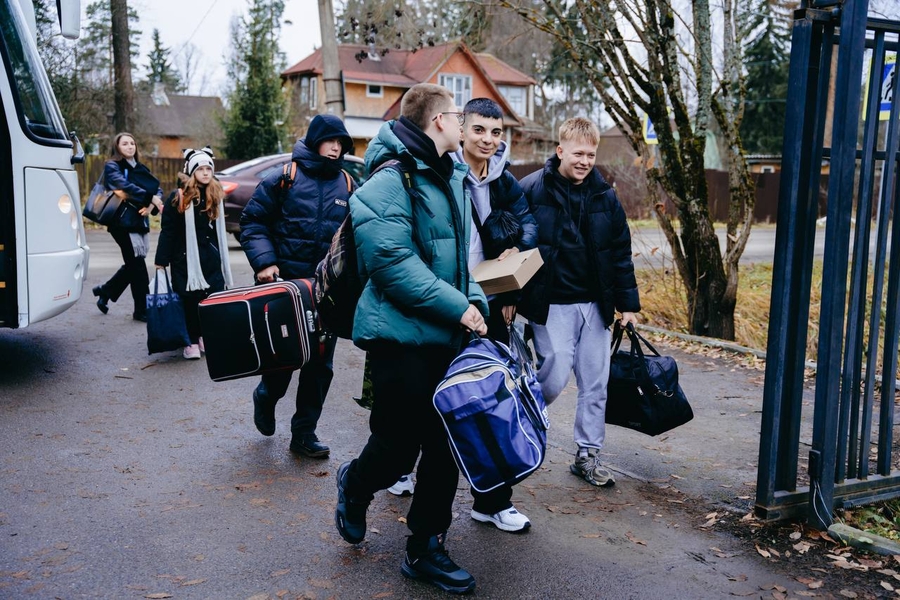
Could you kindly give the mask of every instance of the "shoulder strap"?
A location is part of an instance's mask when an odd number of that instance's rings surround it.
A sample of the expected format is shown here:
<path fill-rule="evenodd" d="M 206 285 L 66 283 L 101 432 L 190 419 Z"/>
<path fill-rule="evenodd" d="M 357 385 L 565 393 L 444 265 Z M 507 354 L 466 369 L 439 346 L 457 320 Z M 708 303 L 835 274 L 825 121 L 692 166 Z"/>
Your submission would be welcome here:
<path fill-rule="evenodd" d="M 347 186 L 348 193 L 352 193 L 352 182 L 350 174 L 345 170 L 342 169 L 342 172 L 345 178 Z"/>
<path fill-rule="evenodd" d="M 392 169 L 396 171 L 400 174 L 405 188 L 412 201 L 422 201 L 421 193 L 416 189 L 410 172 L 406 165 L 400 159 L 391 159 L 379 165 L 369 174 L 370 179 L 376 173 L 384 169 Z M 426 202 L 419 202 L 429 217 L 434 218 L 434 214 L 428 206 Z"/>
<path fill-rule="evenodd" d="M 290 162 L 283 165 L 282 171 L 282 175 L 279 182 L 279 186 L 280 192 L 278 196 L 279 203 L 283 203 L 286 198 L 288 192 L 294 183 L 297 169 L 297 165 L 295 161 L 291 160 Z"/>

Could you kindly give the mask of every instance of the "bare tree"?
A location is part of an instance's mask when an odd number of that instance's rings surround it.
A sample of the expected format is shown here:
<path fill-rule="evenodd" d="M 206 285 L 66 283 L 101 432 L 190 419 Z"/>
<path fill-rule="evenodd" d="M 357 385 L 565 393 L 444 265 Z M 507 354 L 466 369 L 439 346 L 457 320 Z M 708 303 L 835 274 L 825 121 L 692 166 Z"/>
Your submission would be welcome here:
<path fill-rule="evenodd" d="M 188 42 L 180 48 L 173 60 L 186 88 L 188 94 L 203 96 L 209 84 L 209 74 L 207 70 L 199 71 L 202 58 L 202 52 L 193 44 Z"/>
<path fill-rule="evenodd" d="M 693 0 L 682 14 L 671 0 L 538 0 L 521 4 L 511 0 L 500 0 L 501 4 L 513 10 L 534 27 L 553 36 L 603 100 L 606 110 L 639 156 L 648 182 L 647 189 L 657 220 L 670 245 L 673 260 L 686 289 L 690 332 L 726 339 L 734 339 L 734 314 L 738 284 L 738 263 L 750 233 L 755 190 L 744 155 L 739 132 L 743 103 L 741 28 L 735 0 L 723 0 L 713 29 L 710 0 Z M 727 150 L 731 192 L 725 253 L 723 257 L 710 212 L 710 196 L 705 176 L 704 159 L 708 133 L 714 120 Z M 657 127 L 659 161 L 655 161 L 643 134 L 642 120 L 645 113 Z M 674 203 L 678 223 L 666 212 L 664 193 Z M 721 48 L 721 61 L 714 61 L 713 47 Z M 714 28 L 720 38 L 713 39 Z"/>

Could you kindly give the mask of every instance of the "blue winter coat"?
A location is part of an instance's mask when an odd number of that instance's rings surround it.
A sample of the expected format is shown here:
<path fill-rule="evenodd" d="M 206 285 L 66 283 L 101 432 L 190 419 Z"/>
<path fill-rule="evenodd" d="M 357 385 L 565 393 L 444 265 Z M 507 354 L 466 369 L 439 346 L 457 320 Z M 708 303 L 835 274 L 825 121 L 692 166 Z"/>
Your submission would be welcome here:
<path fill-rule="evenodd" d="M 623 312 L 639 312 L 640 304 L 632 257 L 631 237 L 625 214 L 614 190 L 595 168 L 581 185 L 589 186 L 590 193 L 585 206 L 587 221 L 584 230 L 591 232 L 587 240 L 590 261 L 599 284 L 599 296 L 596 300 L 605 323 L 612 325 L 616 310 Z M 566 199 L 557 197 L 545 183 L 558 170 L 559 159 L 554 156 L 547 161 L 544 168 L 523 178 L 520 183 L 538 225 L 538 245 L 544 264 L 526 286 L 516 310 L 527 318 L 541 324 L 546 322 L 549 309 L 549 292 L 554 280 L 554 266 L 559 249 L 557 233 L 561 226 L 560 218 L 567 218 L 563 211 Z"/>
<path fill-rule="evenodd" d="M 348 201 L 353 183 L 343 171 L 326 168 L 327 160 L 305 146 L 301 139 L 294 146 L 292 158 L 298 165 L 294 182 L 286 192 L 281 185 L 283 175 L 280 170 L 260 182 L 241 215 L 241 245 L 255 274 L 271 265 L 277 265 L 282 279 L 311 278 L 318 264 L 327 252 L 334 234 L 348 213 Z"/>
<path fill-rule="evenodd" d="M 462 185 L 468 169 L 467 165 L 456 163 L 449 182 L 441 177 L 422 161 L 414 157 L 393 132 L 392 121 L 382 125 L 377 137 L 370 142 L 365 158 L 370 172 L 388 159 L 399 159 L 409 166 L 416 197 L 413 201 L 404 186 L 401 173 L 393 169 L 383 169 L 371 176 L 350 199 L 351 215 L 361 268 L 368 279 L 356 310 L 353 331 L 353 341 L 364 349 L 377 340 L 412 346 L 460 346 L 464 334 L 459 321 L 471 302 L 486 316 L 488 312 L 486 299 L 480 287 L 469 275 L 467 263 L 471 207 Z"/>

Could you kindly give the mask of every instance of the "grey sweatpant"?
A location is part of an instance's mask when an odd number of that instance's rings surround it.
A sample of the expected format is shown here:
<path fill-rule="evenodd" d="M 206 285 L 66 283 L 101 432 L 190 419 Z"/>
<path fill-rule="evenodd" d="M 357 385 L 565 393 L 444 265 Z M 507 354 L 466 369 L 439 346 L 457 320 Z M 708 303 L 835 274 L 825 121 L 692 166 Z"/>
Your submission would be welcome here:
<path fill-rule="evenodd" d="M 578 447 L 599 450 L 603 445 L 605 434 L 605 415 L 610 359 L 611 333 L 602 318 L 597 303 L 581 303 L 577 304 L 551 304 L 546 325 L 532 324 L 538 371 L 537 375 L 545 401 L 550 404 L 561 394 L 574 370 L 578 392 L 574 428 L 574 440 Z"/>

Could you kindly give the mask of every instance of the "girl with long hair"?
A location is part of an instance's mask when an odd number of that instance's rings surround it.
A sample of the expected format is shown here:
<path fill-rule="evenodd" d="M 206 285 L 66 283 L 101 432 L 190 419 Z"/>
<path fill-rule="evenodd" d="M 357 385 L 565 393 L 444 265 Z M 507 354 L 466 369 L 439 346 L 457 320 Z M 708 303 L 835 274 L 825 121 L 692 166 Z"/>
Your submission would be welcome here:
<path fill-rule="evenodd" d="M 173 289 L 181 298 L 191 345 L 183 349 L 184 359 L 199 359 L 203 350 L 198 312 L 198 304 L 210 294 L 233 286 L 233 281 L 229 262 L 223 203 L 224 193 L 222 186 L 214 176 L 213 150 L 208 146 L 200 150 L 188 149 L 184 150 L 185 170 L 179 174 L 179 187 L 168 196 L 162 215 L 161 228 L 155 259 L 156 270 L 161 270 L 171 265 L 171 281 Z"/>
<path fill-rule="evenodd" d="M 134 303 L 133 319 L 146 322 L 146 298 L 150 285 L 145 261 L 149 248 L 149 225 L 148 214 L 156 214 L 162 207 L 162 191 L 159 187 L 159 182 L 145 165 L 140 162 L 140 155 L 133 135 L 127 132 L 120 132 L 113 139 L 110 151 L 110 159 L 105 163 L 103 181 L 107 190 L 114 191 L 124 199 L 116 221 L 108 230 L 120 248 L 124 263 L 108 281 L 91 289 L 98 308 L 105 315 L 109 310 L 108 303 L 116 301 L 130 285 Z"/>

